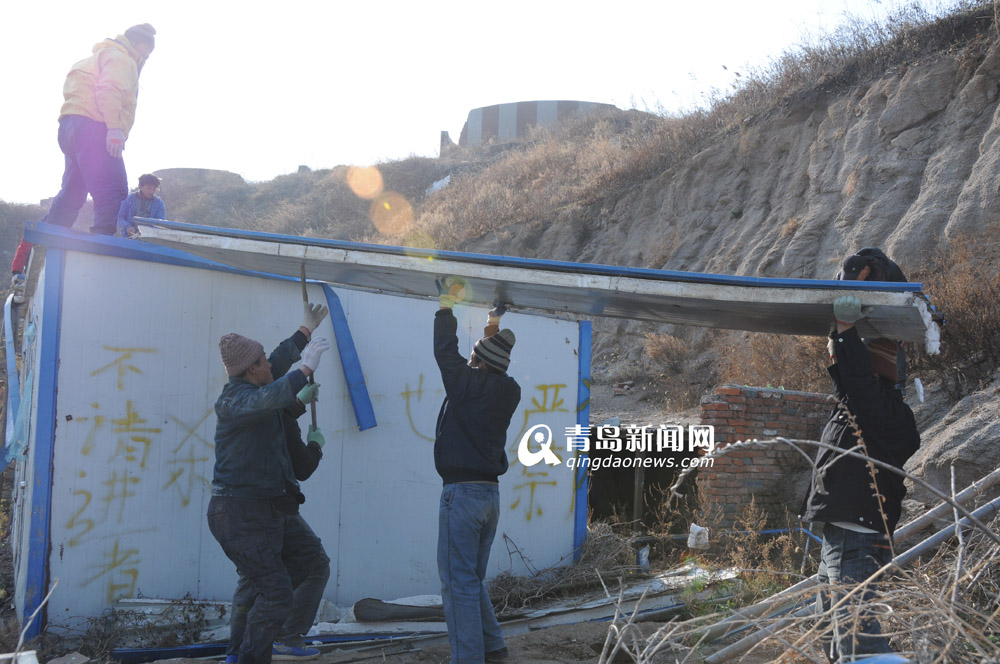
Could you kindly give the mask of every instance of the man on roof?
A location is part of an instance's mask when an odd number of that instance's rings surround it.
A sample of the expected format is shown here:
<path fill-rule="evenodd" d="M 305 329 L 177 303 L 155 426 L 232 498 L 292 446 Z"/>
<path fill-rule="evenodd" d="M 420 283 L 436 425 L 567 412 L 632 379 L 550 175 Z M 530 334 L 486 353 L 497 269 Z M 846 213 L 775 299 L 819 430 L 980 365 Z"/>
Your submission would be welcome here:
<path fill-rule="evenodd" d="M 94 219 L 89 231 L 93 234 L 114 235 L 120 204 L 128 193 L 128 182 L 122 153 L 134 121 L 137 103 L 139 74 L 154 48 L 156 31 L 148 22 L 132 26 L 113 39 L 109 38 L 95 45 L 91 55 L 72 66 L 65 80 L 63 90 L 64 102 L 59 115 L 58 142 L 65 163 L 60 190 L 53 200 L 44 222 L 66 227 L 72 226 L 89 193 L 94 200 Z M 15 302 L 23 301 L 25 270 L 32 246 L 23 239 L 17 249 L 11 268 Z"/>

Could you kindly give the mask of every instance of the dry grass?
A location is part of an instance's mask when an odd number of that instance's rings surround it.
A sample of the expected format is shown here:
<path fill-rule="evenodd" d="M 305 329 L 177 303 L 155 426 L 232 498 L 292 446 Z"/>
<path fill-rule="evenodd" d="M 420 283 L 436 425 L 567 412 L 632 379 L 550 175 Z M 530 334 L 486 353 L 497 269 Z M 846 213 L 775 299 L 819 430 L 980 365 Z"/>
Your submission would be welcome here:
<path fill-rule="evenodd" d="M 829 620 L 836 620 L 847 629 L 857 624 L 864 611 L 874 610 L 895 651 L 915 661 L 976 663 L 997 661 L 1000 656 L 1000 570 L 995 562 L 1000 552 L 1000 516 L 987 523 L 975 519 L 963 528 L 947 526 L 939 532 L 955 535 L 924 551 L 904 567 L 888 565 L 860 583 L 810 588 L 795 595 L 789 594 L 775 608 L 791 600 L 796 613 L 748 617 L 745 622 L 762 637 L 755 648 L 779 649 L 785 653 L 770 661 L 791 662 L 825 662 L 820 636 Z M 696 661 L 707 654 L 709 629 L 727 615 L 721 612 L 668 622 L 652 635 L 637 637 L 632 606 L 620 604 L 620 612 L 609 628 L 609 645 L 620 651 L 625 649 L 636 663 L 654 662 L 658 652 L 680 652 L 688 654 L 682 661 Z M 753 565 L 764 559 L 759 542 L 733 548 L 735 565 Z M 812 448 L 822 443 L 780 440 L 735 444 L 730 448 L 791 444 L 811 459 Z M 839 599 L 833 608 L 821 615 L 810 605 L 818 590 L 833 594 Z M 770 551 L 772 557 L 793 559 L 797 552 L 792 545 L 778 546 Z M 941 495 L 952 506 L 955 522 L 970 510 Z M 751 529 L 761 526 L 751 514 L 743 524 Z M 889 472 L 892 467 L 869 459 L 869 464 Z M 862 601 L 863 592 L 875 591 L 875 600 Z M 739 655 L 731 652 L 731 657 L 753 657 L 754 649 Z M 927 487 L 922 481 L 896 469 L 898 473 Z M 611 661 L 607 656 L 613 649 L 607 647 L 601 661 Z M 740 661 L 716 657 L 710 661 Z M 825 467 L 814 467 L 814 472 L 822 474 Z M 726 447 L 713 454 L 725 454 Z M 841 450 L 839 454 L 858 454 Z"/>
<path fill-rule="evenodd" d="M 644 347 L 647 355 L 651 360 L 667 371 L 674 373 L 681 371 L 684 363 L 690 352 L 690 347 L 687 341 L 674 335 L 662 333 L 646 333 Z"/>
<path fill-rule="evenodd" d="M 940 19 L 913 4 L 897 9 L 881 24 L 854 20 L 835 33 L 786 52 L 761 69 L 744 73 L 735 89 L 715 92 L 705 99 L 705 107 L 676 117 L 658 109 L 658 113 L 605 111 L 554 129 L 537 128 L 528 138 L 508 146 L 485 168 L 457 179 L 419 211 L 415 226 L 442 247 L 455 247 L 465 241 L 519 223 L 551 218 L 561 211 L 604 201 L 623 189 L 664 174 L 730 132 L 739 131 L 745 148 L 760 138 L 749 127 L 773 110 L 808 105 L 809 101 L 872 82 L 890 70 L 960 43 L 967 45 L 966 59 L 980 59 L 989 45 L 993 19 L 992 2 L 956 2 L 948 15 Z M 783 229 L 784 236 L 793 234 L 799 222 L 790 219 Z"/>
<path fill-rule="evenodd" d="M 939 379 L 953 397 L 960 397 L 978 389 L 991 380 L 1000 366 L 1000 272 L 996 269 L 1000 261 L 1000 243 L 997 239 L 999 227 L 982 235 L 961 235 L 952 238 L 928 263 L 927 267 L 911 279 L 923 282 L 925 291 L 931 300 L 944 306 L 945 323 L 942 329 L 941 353 L 933 357 L 920 353 L 908 353 L 914 360 L 914 370 L 925 370 Z"/>
<path fill-rule="evenodd" d="M 801 337 L 761 333 L 731 332 L 721 334 L 716 345 L 719 356 L 719 382 L 770 387 L 811 392 L 823 392 L 829 389 L 829 380 L 826 368 L 828 361 L 825 338 Z"/>
<path fill-rule="evenodd" d="M 571 565 L 558 564 L 541 570 L 535 570 L 529 564 L 530 576 L 518 576 L 508 572 L 500 573 L 489 585 L 489 594 L 499 616 L 517 613 L 546 599 L 562 596 L 568 593 L 594 587 L 600 583 L 599 574 L 616 577 L 636 573 L 636 555 L 632 540 L 628 537 L 617 534 L 609 524 L 595 523 L 589 526 L 586 540 L 582 548 L 579 560 Z M 520 555 L 520 551 L 507 539 L 508 548 L 513 554 Z"/>

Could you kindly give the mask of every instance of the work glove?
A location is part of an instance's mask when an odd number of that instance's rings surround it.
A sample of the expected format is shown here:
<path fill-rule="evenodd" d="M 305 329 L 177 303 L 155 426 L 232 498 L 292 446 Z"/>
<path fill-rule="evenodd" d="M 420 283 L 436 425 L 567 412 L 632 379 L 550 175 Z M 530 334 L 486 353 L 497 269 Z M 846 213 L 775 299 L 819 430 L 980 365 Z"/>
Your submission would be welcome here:
<path fill-rule="evenodd" d="M 310 425 L 308 434 L 307 435 L 307 442 L 315 442 L 321 449 L 325 444 L 325 439 L 322 433 L 317 427 Z"/>
<path fill-rule="evenodd" d="M 874 307 L 870 306 L 863 306 L 859 298 L 852 296 L 843 296 L 836 299 L 833 304 L 834 314 L 837 321 L 846 324 L 853 324 L 858 320 L 870 314 Z"/>
<path fill-rule="evenodd" d="M 494 304 L 494 308 L 488 312 L 488 326 L 494 325 L 499 326 L 500 319 L 506 312 L 506 308 L 504 302 L 498 302 Z"/>
<path fill-rule="evenodd" d="M 434 281 L 439 294 L 439 304 L 441 308 L 452 308 L 456 302 L 464 299 L 465 293 L 465 286 L 464 282 L 461 278 L 448 276 Z"/>
<path fill-rule="evenodd" d="M 499 328 L 500 318 L 506 311 L 505 305 L 501 302 L 494 303 L 494 308 L 488 312 L 487 324 L 484 329 L 483 337 L 489 337 L 499 332 Z"/>
<path fill-rule="evenodd" d="M 315 338 L 306 345 L 301 354 L 302 366 L 311 369 L 313 373 L 317 370 L 322 354 L 330 348 L 330 344 L 325 338 Z"/>
<path fill-rule="evenodd" d="M 298 400 L 303 404 L 309 404 L 318 401 L 318 390 L 321 384 L 315 383 L 311 383 L 302 388 L 296 395 Z"/>
<path fill-rule="evenodd" d="M 107 130 L 106 139 L 106 149 L 110 156 L 117 158 L 121 156 L 125 141 L 125 137 L 123 132 L 121 129 L 113 128 Z"/>
<path fill-rule="evenodd" d="M 311 332 L 318 328 L 320 324 L 324 321 L 329 311 L 328 306 L 320 304 L 314 305 L 304 301 L 303 306 L 304 310 L 302 326 L 306 328 Z"/>

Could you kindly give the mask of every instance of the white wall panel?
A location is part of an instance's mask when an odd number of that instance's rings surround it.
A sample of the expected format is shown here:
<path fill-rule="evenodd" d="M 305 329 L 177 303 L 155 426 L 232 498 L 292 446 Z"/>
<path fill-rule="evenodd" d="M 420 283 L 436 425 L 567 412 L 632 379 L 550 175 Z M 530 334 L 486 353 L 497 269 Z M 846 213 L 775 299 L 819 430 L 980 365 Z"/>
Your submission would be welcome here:
<path fill-rule="evenodd" d="M 301 323 L 301 289 L 297 283 L 67 251 L 64 284 L 53 483 L 49 575 L 61 580 L 48 608 L 49 625 L 67 624 L 71 617 L 97 615 L 119 597 L 137 597 L 230 599 L 236 574 L 208 530 L 205 517 L 214 460 L 214 403 L 226 380 L 218 351 L 218 338 L 231 330 L 261 341 L 268 352 Z M 379 426 L 358 432 L 336 346 L 325 354 L 316 377 L 321 386 L 318 416 L 327 441 L 321 466 L 302 487 L 307 499 L 302 512 L 322 540 L 334 564 L 326 599 L 344 606 L 366 596 L 389 599 L 410 594 L 437 592 L 436 545 L 440 480 L 433 468 L 432 437 L 443 390 L 432 352 L 434 302 L 357 291 L 337 290 L 345 309 Z M 513 568 L 502 534 L 506 532 L 537 568 L 552 564 L 573 550 L 573 475 L 565 466 L 525 468 L 516 462 L 517 435 L 530 425 L 544 421 L 561 441 L 562 430 L 576 423 L 578 323 L 510 313 L 503 322 L 518 334 L 510 372 L 522 386 L 522 401 L 508 435 L 509 472 L 501 480 L 501 519 L 490 572 Z M 480 334 L 486 310 L 458 306 L 460 346 L 467 353 Z M 335 339 L 329 320 L 314 334 Z M 312 285 L 311 301 L 324 301 L 322 288 Z M 520 560 L 514 559 L 513 570 L 524 571 Z M 299 421 L 307 429 L 309 413 Z"/>

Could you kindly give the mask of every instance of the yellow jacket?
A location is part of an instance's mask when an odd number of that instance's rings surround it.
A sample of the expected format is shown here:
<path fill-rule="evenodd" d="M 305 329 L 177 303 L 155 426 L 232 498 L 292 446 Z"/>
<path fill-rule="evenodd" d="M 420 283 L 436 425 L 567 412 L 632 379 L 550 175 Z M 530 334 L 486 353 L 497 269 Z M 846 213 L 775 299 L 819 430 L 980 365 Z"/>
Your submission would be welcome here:
<path fill-rule="evenodd" d="M 127 138 L 134 121 L 137 100 L 139 75 L 144 61 L 124 35 L 120 35 L 115 39 L 107 39 L 95 45 L 91 56 L 74 64 L 65 81 L 63 92 L 65 100 L 60 112 L 60 118 L 67 115 L 81 115 L 106 124 L 108 128 L 121 129 Z"/>

